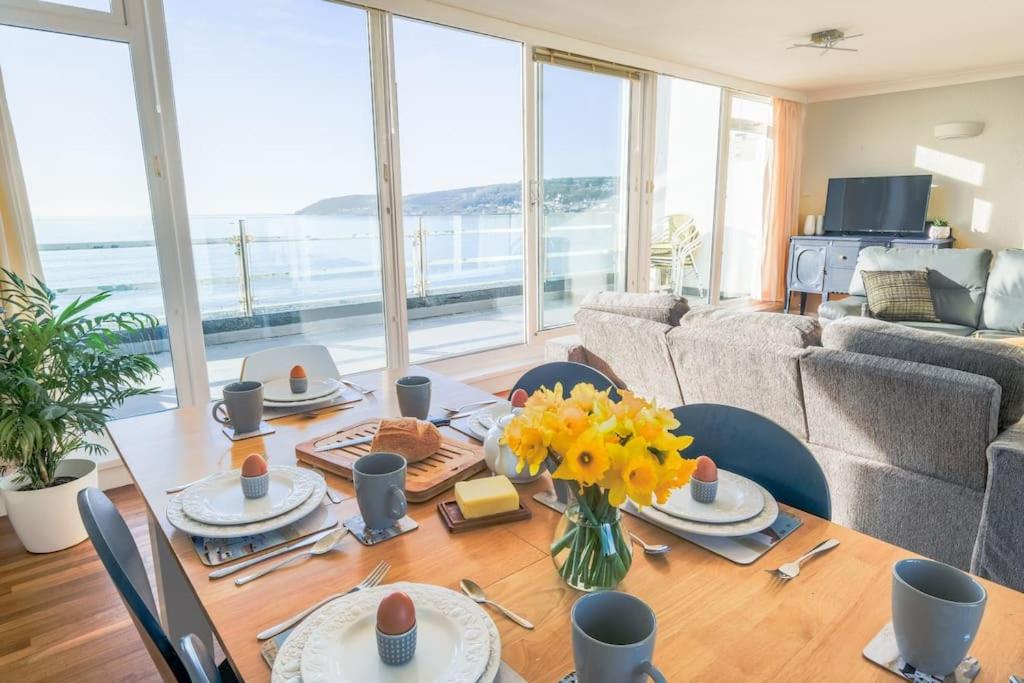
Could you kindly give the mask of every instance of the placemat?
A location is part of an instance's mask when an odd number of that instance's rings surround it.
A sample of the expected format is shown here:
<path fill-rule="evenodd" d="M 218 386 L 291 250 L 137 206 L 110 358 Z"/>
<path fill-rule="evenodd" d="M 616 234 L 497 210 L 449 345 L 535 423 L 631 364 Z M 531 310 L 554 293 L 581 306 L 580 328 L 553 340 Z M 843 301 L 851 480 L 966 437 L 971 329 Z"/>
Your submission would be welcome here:
<path fill-rule="evenodd" d="M 260 534 L 227 539 L 211 539 L 204 537 L 193 536 L 192 541 L 197 554 L 205 566 L 215 567 L 284 544 L 289 543 L 303 537 L 332 528 L 338 524 L 338 520 L 330 510 L 325 496 L 325 502 L 304 518 L 277 530 Z"/>
<path fill-rule="evenodd" d="M 737 537 L 716 537 L 677 531 L 645 515 L 643 511 L 635 507 L 630 500 L 621 509 L 676 536 L 691 542 L 733 562 L 745 565 L 751 564 L 774 547 L 802 524 L 802 520 L 789 512 L 780 510 L 776 521 L 767 528 L 759 532 Z"/>
<path fill-rule="evenodd" d="M 253 431 L 241 433 L 236 432 L 233 428 L 226 427 L 221 430 L 231 441 L 238 441 L 273 434 L 276 430 L 265 421 L 261 421 L 259 427 Z"/>
<path fill-rule="evenodd" d="M 388 529 L 378 529 L 368 530 L 362 517 L 358 514 L 345 520 L 342 524 L 351 531 L 353 536 L 362 544 L 366 546 L 372 546 L 386 541 L 408 532 L 418 529 L 418 523 L 409 516 L 401 517 L 394 526 Z"/>
<path fill-rule="evenodd" d="M 881 630 L 863 650 L 863 656 L 870 661 L 906 680 L 914 681 L 918 683 L 969 683 L 976 678 L 980 670 L 980 663 L 975 657 L 967 656 L 953 673 L 943 678 L 916 671 L 913 666 L 906 663 L 899 654 L 892 623 L 890 622 Z"/>

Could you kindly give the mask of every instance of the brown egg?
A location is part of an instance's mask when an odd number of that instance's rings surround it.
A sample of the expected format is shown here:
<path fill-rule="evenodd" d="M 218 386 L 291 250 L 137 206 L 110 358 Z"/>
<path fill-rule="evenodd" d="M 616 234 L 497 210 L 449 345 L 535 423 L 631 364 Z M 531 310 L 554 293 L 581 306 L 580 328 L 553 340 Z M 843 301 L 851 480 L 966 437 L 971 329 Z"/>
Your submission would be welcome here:
<path fill-rule="evenodd" d="M 511 405 L 517 408 L 525 406 L 528 398 L 528 395 L 526 391 L 520 388 L 515 390 L 512 394 L 510 398 Z"/>
<path fill-rule="evenodd" d="M 266 461 L 260 454 L 254 453 L 248 456 L 243 463 L 241 470 L 242 476 L 249 477 L 253 477 L 260 476 L 267 473 L 268 469 Z"/>
<path fill-rule="evenodd" d="M 415 607 L 410 597 L 405 592 L 393 592 L 387 596 L 380 602 L 377 613 L 377 627 L 384 635 L 401 635 L 412 629 L 416 622 Z"/>
<path fill-rule="evenodd" d="M 718 480 L 717 466 L 711 458 L 705 455 L 700 455 L 696 460 L 696 469 L 693 475 L 694 478 L 703 482 L 712 482 Z"/>
<path fill-rule="evenodd" d="M 293 366 L 290 372 L 290 378 L 300 379 L 301 378 L 306 378 L 307 374 L 303 366 L 298 364 Z"/>

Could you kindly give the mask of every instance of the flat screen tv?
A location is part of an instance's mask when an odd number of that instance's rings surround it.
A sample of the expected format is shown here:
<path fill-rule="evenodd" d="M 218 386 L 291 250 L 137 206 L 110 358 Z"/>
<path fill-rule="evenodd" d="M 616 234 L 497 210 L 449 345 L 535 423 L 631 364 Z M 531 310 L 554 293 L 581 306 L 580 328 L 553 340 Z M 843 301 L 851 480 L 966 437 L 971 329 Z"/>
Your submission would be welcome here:
<path fill-rule="evenodd" d="M 932 181 L 932 175 L 908 175 L 900 176 L 848 178 L 829 178 L 823 227 L 826 233 L 849 233 L 858 234 L 877 233 L 907 235 L 920 235 L 926 232 L 926 215 Z"/>

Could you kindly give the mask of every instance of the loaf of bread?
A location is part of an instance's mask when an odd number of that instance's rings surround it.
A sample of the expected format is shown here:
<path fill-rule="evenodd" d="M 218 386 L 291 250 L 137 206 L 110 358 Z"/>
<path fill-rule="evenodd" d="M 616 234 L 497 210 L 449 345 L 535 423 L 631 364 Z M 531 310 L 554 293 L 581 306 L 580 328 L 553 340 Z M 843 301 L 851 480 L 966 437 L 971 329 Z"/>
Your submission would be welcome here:
<path fill-rule="evenodd" d="M 371 446 L 371 452 L 387 452 L 396 453 L 406 458 L 408 462 L 418 462 L 436 453 L 441 445 L 441 435 L 436 426 L 429 422 L 421 421 L 414 418 L 406 418 L 388 419 L 381 419 Z"/>

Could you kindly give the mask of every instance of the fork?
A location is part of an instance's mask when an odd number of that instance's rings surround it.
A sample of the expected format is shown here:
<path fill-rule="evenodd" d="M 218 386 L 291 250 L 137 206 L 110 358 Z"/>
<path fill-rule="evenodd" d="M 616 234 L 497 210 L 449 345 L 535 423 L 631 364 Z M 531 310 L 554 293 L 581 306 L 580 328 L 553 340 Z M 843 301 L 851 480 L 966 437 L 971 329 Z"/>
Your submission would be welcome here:
<path fill-rule="evenodd" d="M 375 390 L 370 388 L 365 387 L 354 382 L 340 377 L 340 382 L 360 393 L 364 395 L 368 395 L 373 394 Z"/>
<path fill-rule="evenodd" d="M 787 581 L 792 579 L 799 575 L 801 563 L 819 554 L 826 552 L 839 545 L 839 540 L 834 538 L 824 541 L 796 560 L 782 565 L 776 569 L 766 569 L 767 572 L 773 573 L 776 578 L 783 581 Z"/>
<path fill-rule="evenodd" d="M 347 591 L 330 595 L 308 608 L 284 621 L 276 625 L 272 626 L 257 634 L 257 640 L 267 640 L 296 625 L 321 607 L 334 600 L 357 591 L 373 587 L 379 584 L 391 568 L 389 563 L 381 561 L 365 579 Z"/>
<path fill-rule="evenodd" d="M 471 408 L 480 408 L 497 403 L 498 399 L 487 399 L 483 400 L 467 403 L 457 408 L 443 407 L 441 409 L 447 413 L 468 413 Z"/>

